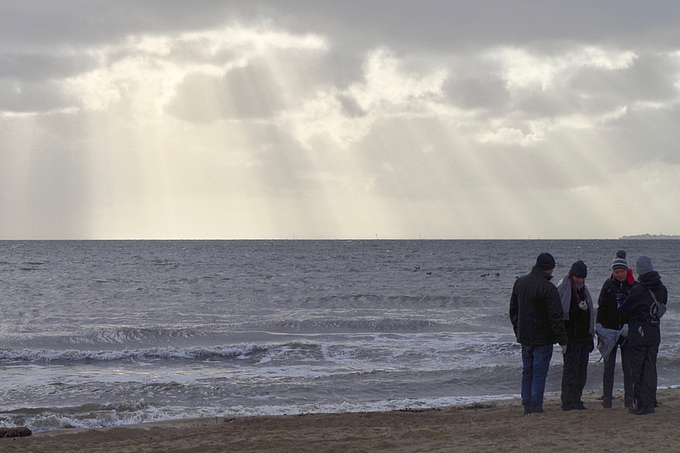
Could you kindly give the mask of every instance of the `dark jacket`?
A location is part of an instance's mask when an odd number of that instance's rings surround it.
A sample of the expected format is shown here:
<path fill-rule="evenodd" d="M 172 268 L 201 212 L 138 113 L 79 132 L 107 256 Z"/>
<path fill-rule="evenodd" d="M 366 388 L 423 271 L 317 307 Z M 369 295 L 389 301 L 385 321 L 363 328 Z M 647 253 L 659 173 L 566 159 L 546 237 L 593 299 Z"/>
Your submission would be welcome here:
<path fill-rule="evenodd" d="M 597 318 L 596 322 L 609 329 L 620 330 L 627 321 L 627 317 L 618 312 L 618 305 L 622 304 L 628 296 L 632 288 L 635 284 L 629 284 L 627 280 L 621 282 L 612 277 L 605 281 L 600 292 L 598 303 Z"/>
<path fill-rule="evenodd" d="M 563 317 L 562 305 L 556 287 L 550 282 L 551 276 L 538 267 L 534 267 L 529 274 L 517 279 L 514 284 L 509 307 L 509 315 L 518 342 L 524 345 L 558 344 L 567 345 L 567 339 Z"/>
<path fill-rule="evenodd" d="M 565 321 L 565 329 L 569 343 L 576 343 L 584 345 L 588 347 L 588 352 L 592 352 L 594 347 L 593 342 L 593 337 L 590 331 L 591 319 L 590 307 L 586 312 L 579 307 L 579 303 L 586 300 L 586 296 L 584 288 L 572 290 L 569 314 L 569 319 Z"/>
<path fill-rule="evenodd" d="M 653 317 L 649 311 L 654 301 L 649 291 L 653 292 L 658 302 L 666 304 L 668 296 L 667 289 L 663 284 L 658 273 L 654 271 L 645 274 L 639 277 L 640 284 L 633 286 L 628 297 L 618 309 L 619 313 L 630 318 L 628 321 L 629 329 L 628 340 L 635 344 L 644 345 L 658 345 L 660 342 L 660 337 L 659 320 Z"/>

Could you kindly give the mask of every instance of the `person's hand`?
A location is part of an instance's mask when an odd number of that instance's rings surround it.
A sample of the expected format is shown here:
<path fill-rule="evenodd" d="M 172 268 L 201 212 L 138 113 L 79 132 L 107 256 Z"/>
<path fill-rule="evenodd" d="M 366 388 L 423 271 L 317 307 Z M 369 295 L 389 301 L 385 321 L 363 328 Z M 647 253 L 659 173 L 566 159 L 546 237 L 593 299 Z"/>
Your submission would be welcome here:
<path fill-rule="evenodd" d="M 567 345 L 562 345 L 561 348 L 563 356 L 565 353 L 566 355 L 567 349 Z"/>

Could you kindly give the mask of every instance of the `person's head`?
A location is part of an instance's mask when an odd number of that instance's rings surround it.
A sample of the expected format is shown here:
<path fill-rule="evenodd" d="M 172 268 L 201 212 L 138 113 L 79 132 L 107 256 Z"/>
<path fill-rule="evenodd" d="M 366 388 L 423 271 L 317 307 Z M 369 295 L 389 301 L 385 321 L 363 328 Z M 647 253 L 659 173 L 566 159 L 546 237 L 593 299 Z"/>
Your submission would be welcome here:
<path fill-rule="evenodd" d="M 616 257 L 612 263 L 613 276 L 617 281 L 622 282 L 627 279 L 628 271 L 628 264 L 626 258 L 626 254 L 625 250 L 620 250 L 616 252 Z"/>
<path fill-rule="evenodd" d="M 551 275 L 555 267 L 555 262 L 554 257 L 549 253 L 545 252 L 538 255 L 535 266 L 539 268 L 547 273 Z"/>
<path fill-rule="evenodd" d="M 639 277 L 646 274 L 654 271 L 651 259 L 647 256 L 643 255 L 636 260 L 636 271 Z"/>
<path fill-rule="evenodd" d="M 582 286 L 587 276 L 587 266 L 581 259 L 573 263 L 568 274 L 572 281 L 574 286 L 578 287 Z"/>

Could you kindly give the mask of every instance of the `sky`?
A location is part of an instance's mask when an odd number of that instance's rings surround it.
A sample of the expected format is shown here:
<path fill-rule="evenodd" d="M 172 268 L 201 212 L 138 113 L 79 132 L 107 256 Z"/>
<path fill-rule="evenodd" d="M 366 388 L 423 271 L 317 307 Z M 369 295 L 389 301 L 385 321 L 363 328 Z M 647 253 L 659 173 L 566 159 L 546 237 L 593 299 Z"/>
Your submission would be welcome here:
<path fill-rule="evenodd" d="M 428 0 L 249 0 L 245 1 L 175 0 L 3 0 L 0 4 L 0 239 L 441 239 L 596 239 L 638 234 L 680 234 L 680 2 L 609 0 L 542 1 Z"/>

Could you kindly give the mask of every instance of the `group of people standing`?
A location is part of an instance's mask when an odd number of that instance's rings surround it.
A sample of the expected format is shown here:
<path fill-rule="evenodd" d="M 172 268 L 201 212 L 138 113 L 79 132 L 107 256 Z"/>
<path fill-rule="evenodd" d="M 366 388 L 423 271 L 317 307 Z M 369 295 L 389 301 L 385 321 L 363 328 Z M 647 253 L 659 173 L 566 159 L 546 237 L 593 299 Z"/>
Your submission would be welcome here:
<path fill-rule="evenodd" d="M 530 273 L 515 280 L 510 301 L 509 314 L 517 340 L 521 344 L 523 365 L 521 394 L 524 414 L 543 413 L 543 397 L 554 344 L 559 343 L 563 357 L 561 402 L 563 411 L 586 409 L 582 401 L 582 393 L 586 383 L 589 355 L 595 348 L 595 340 L 604 360 L 602 405 L 606 408 L 612 408 L 614 375 L 617 351 L 620 350 L 624 381 L 624 404 L 632 414 L 643 415 L 655 413 L 657 380 L 656 362 L 660 340 L 659 320 L 665 310 L 668 294 L 649 257 L 641 255 L 636 261 L 637 282 L 628 264 L 625 251 L 619 249 L 612 263 L 612 273 L 602 286 L 595 311 L 594 301 L 586 284 L 587 266 L 581 259 L 573 263 L 567 275 L 555 285 L 551 282 L 556 262 L 550 253 L 540 253 Z"/>

